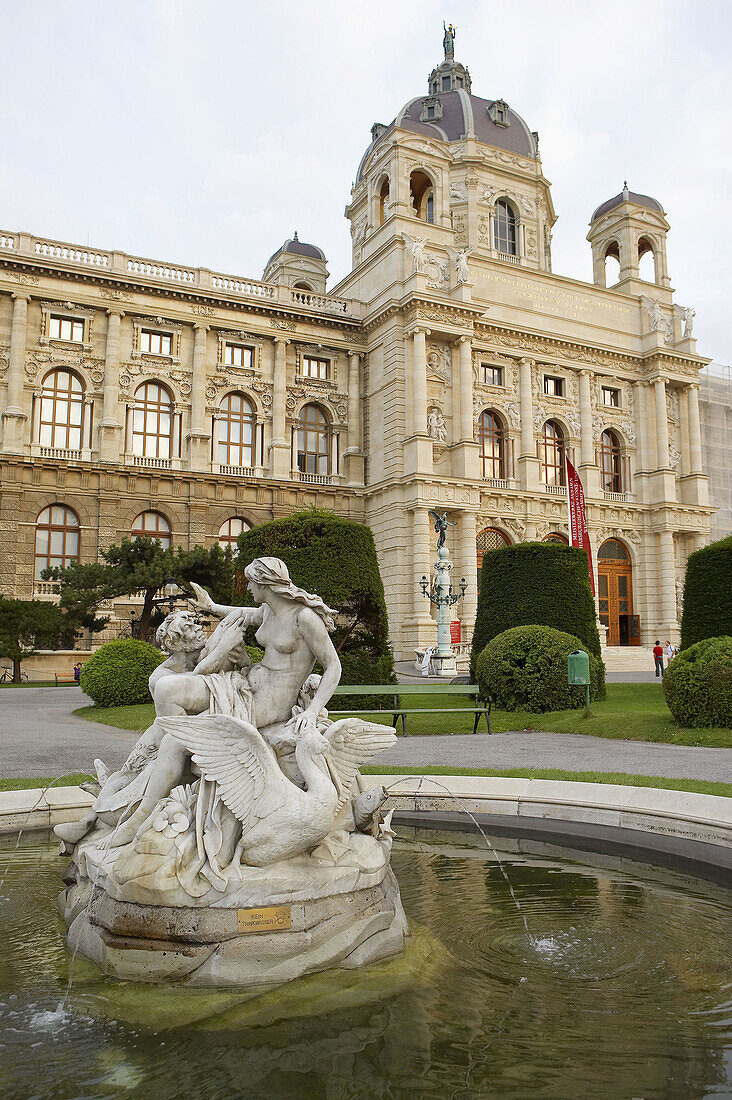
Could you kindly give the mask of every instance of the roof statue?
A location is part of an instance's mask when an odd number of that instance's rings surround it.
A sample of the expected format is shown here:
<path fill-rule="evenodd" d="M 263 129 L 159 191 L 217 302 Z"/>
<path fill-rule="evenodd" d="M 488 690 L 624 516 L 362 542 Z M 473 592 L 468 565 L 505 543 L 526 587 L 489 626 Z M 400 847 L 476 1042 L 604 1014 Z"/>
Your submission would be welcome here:
<path fill-rule="evenodd" d="M 451 24 L 446 26 L 443 20 L 444 35 L 443 40 L 443 46 L 446 60 L 454 60 L 454 41 L 456 34 L 456 28 Z"/>

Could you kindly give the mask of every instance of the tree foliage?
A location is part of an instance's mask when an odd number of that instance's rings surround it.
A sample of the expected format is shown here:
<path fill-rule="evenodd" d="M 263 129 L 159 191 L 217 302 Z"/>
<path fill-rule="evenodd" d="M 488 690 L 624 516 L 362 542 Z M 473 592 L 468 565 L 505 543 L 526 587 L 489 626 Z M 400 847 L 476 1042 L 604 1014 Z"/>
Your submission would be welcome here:
<path fill-rule="evenodd" d="M 0 655 L 13 662 L 13 682 L 19 683 L 21 678 L 21 662 L 42 649 L 54 649 L 72 647 L 77 625 L 54 603 L 8 599 L 0 596 Z"/>
<path fill-rule="evenodd" d="M 128 706 L 151 702 L 148 683 L 151 672 L 166 659 L 155 647 L 144 641 L 136 639 L 120 639 L 102 645 L 84 664 L 81 671 L 81 688 L 100 707 Z"/>
<path fill-rule="evenodd" d="M 508 710 L 525 710 L 538 713 L 577 708 L 585 705 L 585 689 L 568 684 L 568 657 L 571 652 L 588 648 L 578 638 L 565 632 L 541 625 L 527 625 L 509 629 L 494 637 L 477 657 L 476 668 L 477 678 L 482 694 L 491 698 L 495 706 Z M 600 658 L 590 653 L 590 694 L 592 699 L 605 699 L 604 665 Z"/>
<path fill-rule="evenodd" d="M 684 603 L 681 624 L 681 650 L 685 649 L 706 638 L 732 635 L 732 535 L 693 552 L 687 562 L 684 592 Z"/>
<path fill-rule="evenodd" d="M 133 540 L 124 540 L 102 552 L 100 563 L 72 563 L 64 570 L 57 569 L 44 571 L 44 576 L 58 582 L 61 607 L 82 625 L 94 630 L 100 629 L 108 620 L 97 615 L 100 603 L 104 600 L 141 593 L 144 599 L 140 620 L 139 635 L 142 641 L 148 641 L 155 619 L 162 617 L 153 601 L 167 580 L 172 578 L 181 588 L 192 580 L 207 588 L 217 602 L 234 603 L 234 581 L 233 554 L 216 546 L 209 548 L 198 546 L 188 550 L 177 548 L 164 549 L 157 540 L 143 537 Z"/>
<path fill-rule="evenodd" d="M 482 564 L 481 581 L 471 655 L 471 678 L 475 676 L 475 663 L 479 654 L 492 639 L 506 630 L 521 625 L 542 624 L 567 633 L 579 639 L 588 651 L 600 658 L 601 652 L 594 601 L 590 587 L 586 553 L 582 550 L 551 541 L 522 543 L 486 552 Z"/>
<path fill-rule="evenodd" d="M 667 703 L 675 720 L 684 727 L 716 727 L 732 728 L 732 636 L 707 637 L 680 651 L 668 665 L 663 678 L 663 688 Z"/>
<path fill-rule="evenodd" d="M 343 665 L 342 683 L 390 683 L 395 682 L 392 653 L 388 637 L 388 622 L 383 588 L 372 533 L 368 527 L 337 516 L 325 510 L 310 509 L 253 528 L 239 536 L 238 570 L 243 570 L 254 558 L 273 556 L 285 561 L 294 584 L 318 595 L 338 612 L 333 640 Z"/>

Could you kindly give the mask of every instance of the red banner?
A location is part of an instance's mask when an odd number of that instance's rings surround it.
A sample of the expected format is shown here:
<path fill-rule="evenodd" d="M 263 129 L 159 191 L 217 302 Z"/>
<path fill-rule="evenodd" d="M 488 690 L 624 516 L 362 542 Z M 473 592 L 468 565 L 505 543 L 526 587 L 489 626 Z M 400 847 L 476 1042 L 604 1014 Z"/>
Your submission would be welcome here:
<path fill-rule="evenodd" d="M 452 620 L 450 623 L 450 640 L 453 645 L 461 643 L 461 620 Z"/>
<path fill-rule="evenodd" d="M 595 589 L 590 542 L 586 519 L 586 514 L 583 487 L 579 476 L 574 466 L 567 457 L 566 464 L 568 495 L 570 545 L 584 548 L 587 554 L 589 576 L 592 593 L 594 598 Z"/>

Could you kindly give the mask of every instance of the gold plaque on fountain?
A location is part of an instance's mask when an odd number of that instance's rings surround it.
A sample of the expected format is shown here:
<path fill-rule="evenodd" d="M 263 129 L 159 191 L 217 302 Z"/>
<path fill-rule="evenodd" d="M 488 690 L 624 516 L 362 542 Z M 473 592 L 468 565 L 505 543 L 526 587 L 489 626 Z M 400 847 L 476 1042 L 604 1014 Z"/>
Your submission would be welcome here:
<path fill-rule="evenodd" d="M 238 929 L 239 933 L 269 931 L 279 931 L 291 929 L 291 911 L 289 905 L 268 907 L 237 909 Z"/>

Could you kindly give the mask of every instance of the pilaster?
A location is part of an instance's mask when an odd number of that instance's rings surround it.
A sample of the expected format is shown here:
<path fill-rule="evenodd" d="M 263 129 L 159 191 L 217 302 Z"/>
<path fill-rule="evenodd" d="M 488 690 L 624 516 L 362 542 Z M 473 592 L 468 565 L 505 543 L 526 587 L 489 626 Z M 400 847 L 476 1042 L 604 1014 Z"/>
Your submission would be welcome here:
<path fill-rule="evenodd" d="M 103 413 L 99 428 L 99 451 L 101 462 L 120 462 L 122 425 L 119 419 L 119 375 L 121 320 L 124 315 L 120 309 L 107 309 L 108 322 L 105 355 L 104 391 L 103 402 Z"/>
<path fill-rule="evenodd" d="M 211 434 L 206 425 L 207 338 L 209 326 L 199 322 L 194 327 L 195 336 L 193 362 L 193 378 L 191 398 L 191 427 L 187 436 L 188 446 L 189 469 L 200 471 L 211 470 Z"/>
<path fill-rule="evenodd" d="M 534 443 L 533 418 L 532 372 L 535 360 L 525 357 L 520 360 L 520 411 L 521 433 L 521 452 L 518 459 L 518 472 L 520 485 L 523 490 L 539 491 L 539 464 Z"/>
<path fill-rule="evenodd" d="M 13 310 L 10 345 L 7 387 L 7 405 L 3 413 L 3 450 L 7 453 L 22 454 L 24 449 L 25 424 L 28 418 L 22 406 L 23 398 L 25 360 L 27 336 L 27 308 L 31 296 L 23 291 L 16 291 L 13 295 Z"/>
<path fill-rule="evenodd" d="M 273 387 L 273 436 L 270 446 L 270 476 L 282 480 L 290 480 L 292 460 L 290 442 L 286 437 L 287 352 L 289 340 L 284 337 L 275 337 L 275 353 Z"/>

